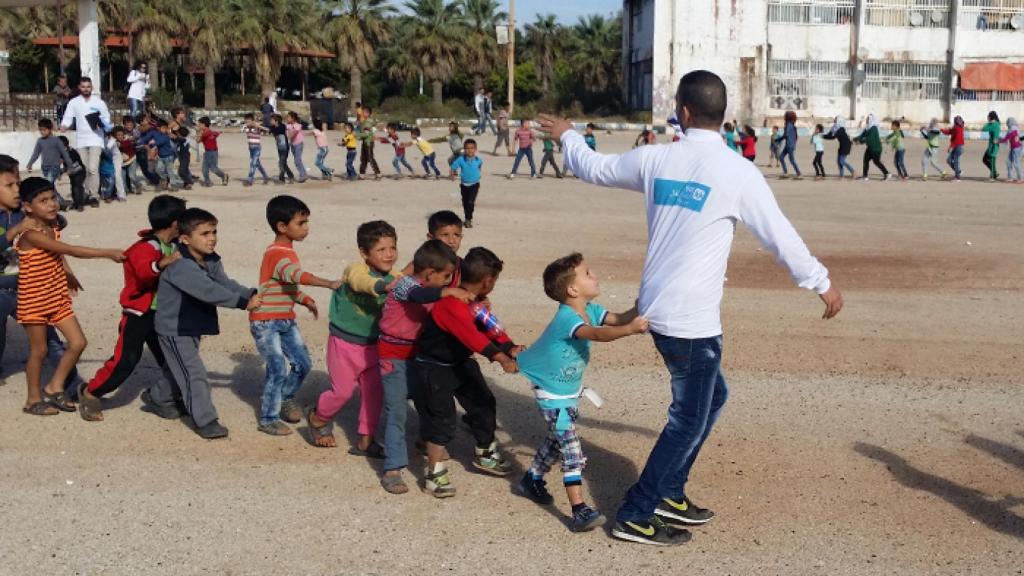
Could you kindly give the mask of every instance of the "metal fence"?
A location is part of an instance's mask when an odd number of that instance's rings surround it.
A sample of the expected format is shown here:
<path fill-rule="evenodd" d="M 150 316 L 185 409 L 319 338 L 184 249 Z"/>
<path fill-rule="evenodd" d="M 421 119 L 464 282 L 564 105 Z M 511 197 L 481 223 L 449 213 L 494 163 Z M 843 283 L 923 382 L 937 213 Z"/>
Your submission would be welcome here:
<path fill-rule="evenodd" d="M 768 64 L 768 89 L 770 107 L 777 109 L 807 109 L 810 99 L 817 97 L 845 97 L 849 95 L 851 74 L 849 62 L 829 61 L 769 59 Z"/>
<path fill-rule="evenodd" d="M 959 27 L 964 29 L 989 30 L 1024 30 L 1024 0 L 962 0 L 959 18 Z"/>
<path fill-rule="evenodd" d="M 865 25 L 897 27 L 949 28 L 951 0 L 867 0 L 866 4 Z"/>
<path fill-rule="evenodd" d="M 768 21 L 772 23 L 785 23 L 815 25 L 849 24 L 854 16 L 855 0 L 768 0 Z"/>
<path fill-rule="evenodd" d="M 33 131 L 37 129 L 37 123 L 42 118 L 56 119 L 56 111 L 53 96 L 48 94 L 23 93 L 0 95 L 0 130 L 13 131 Z M 59 121 L 54 119 L 55 124 Z"/>
<path fill-rule="evenodd" d="M 874 99 L 893 100 L 940 100 L 944 97 L 946 72 L 946 65 L 938 63 L 892 62 L 865 62 L 865 81 L 862 87 L 862 97 Z"/>
<path fill-rule="evenodd" d="M 957 89 L 954 93 L 955 100 L 962 101 L 982 101 L 1005 102 L 1024 102 L 1024 90 L 1020 91 L 1000 91 L 978 90 L 965 90 Z"/>

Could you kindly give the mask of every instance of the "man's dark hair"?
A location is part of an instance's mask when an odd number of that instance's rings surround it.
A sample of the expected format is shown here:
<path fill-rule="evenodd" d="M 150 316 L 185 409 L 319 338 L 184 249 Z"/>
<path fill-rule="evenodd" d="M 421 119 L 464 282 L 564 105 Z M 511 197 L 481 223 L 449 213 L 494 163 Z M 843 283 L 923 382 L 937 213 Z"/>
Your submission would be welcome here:
<path fill-rule="evenodd" d="M 688 108 L 691 119 L 690 124 L 698 126 L 719 126 L 723 122 L 727 105 L 727 91 L 724 83 L 718 75 L 706 70 L 697 70 L 684 75 L 679 82 L 676 96 L 678 108 Z"/>
<path fill-rule="evenodd" d="M 277 233 L 276 224 L 281 223 L 288 224 L 297 215 L 309 216 L 311 210 L 303 201 L 296 197 L 289 195 L 279 195 L 270 199 L 267 204 L 266 211 L 267 222 L 272 230 Z"/>
<path fill-rule="evenodd" d="M 458 261 L 458 257 L 450 247 L 441 240 L 434 239 L 426 241 L 416 250 L 413 260 L 414 273 L 418 274 L 427 269 L 442 270 L 449 266 L 457 265 Z"/>
<path fill-rule="evenodd" d="M 395 228 L 385 221 L 380 220 L 363 223 L 357 228 L 357 245 L 359 249 L 365 252 L 369 252 L 382 238 L 393 238 L 397 239 L 397 234 Z"/>
<path fill-rule="evenodd" d="M 575 270 L 583 261 L 583 255 L 577 252 L 555 260 L 546 267 L 543 274 L 543 281 L 545 294 L 552 299 L 561 303 L 566 300 L 568 288 L 576 278 Z"/>
<path fill-rule="evenodd" d="M 38 196 L 44 192 L 50 190 L 55 190 L 54 186 L 50 181 L 45 178 L 34 176 L 25 179 L 20 183 L 19 192 L 20 200 L 24 203 L 30 203 Z"/>
<path fill-rule="evenodd" d="M 91 84 L 92 82 L 91 78 L 87 76 L 82 76 L 79 81 L 79 84 L 86 83 L 86 82 Z"/>
<path fill-rule="evenodd" d="M 15 158 L 9 155 L 4 154 L 0 154 L 0 173 L 19 174 L 19 161 Z"/>
<path fill-rule="evenodd" d="M 461 218 L 455 213 L 449 210 L 443 210 L 431 214 L 428 219 L 428 233 L 431 235 L 435 234 L 439 229 L 449 226 L 457 226 L 462 228 L 464 224 Z"/>
<path fill-rule="evenodd" d="M 211 121 L 209 117 L 207 116 L 202 116 L 204 117 L 199 118 L 197 122 L 202 125 L 206 127 L 210 127 L 211 125 Z"/>
<path fill-rule="evenodd" d="M 42 118 L 37 122 L 37 127 L 41 129 L 46 129 L 53 130 L 53 122 L 48 118 Z"/>
<path fill-rule="evenodd" d="M 503 262 L 491 250 L 481 247 L 473 247 L 466 255 L 463 259 L 461 267 L 461 275 L 463 283 L 474 283 L 479 282 L 490 276 L 497 276 L 503 270 Z"/>
<path fill-rule="evenodd" d="M 216 225 L 218 222 L 217 218 L 210 212 L 200 208 L 188 208 L 178 217 L 178 227 L 180 235 L 190 235 L 200 224 L 212 224 Z"/>
<path fill-rule="evenodd" d="M 148 218 L 152 231 L 156 232 L 170 228 L 176 222 L 182 217 L 186 210 L 186 200 L 171 195 L 163 194 L 155 197 L 151 200 L 148 206 Z"/>
<path fill-rule="evenodd" d="M 244 116 L 244 120 L 255 120 L 255 115 L 252 113 L 246 113 Z"/>
<path fill-rule="evenodd" d="M 465 140 L 464 139 L 463 145 L 464 147 L 469 145 L 473 145 L 475 148 L 477 145 L 477 143 L 475 139 L 470 138 Z"/>

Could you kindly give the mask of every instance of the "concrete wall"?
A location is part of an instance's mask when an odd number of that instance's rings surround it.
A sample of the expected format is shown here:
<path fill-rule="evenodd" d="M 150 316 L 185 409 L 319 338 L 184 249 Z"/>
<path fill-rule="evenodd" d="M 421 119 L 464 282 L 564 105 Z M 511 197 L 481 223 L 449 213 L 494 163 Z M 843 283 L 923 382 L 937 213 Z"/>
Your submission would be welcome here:
<path fill-rule="evenodd" d="M 771 58 L 780 59 L 831 61 L 847 62 L 850 58 L 852 26 L 843 24 L 813 26 L 771 23 L 768 27 L 768 41 L 771 47 L 770 52 Z"/>

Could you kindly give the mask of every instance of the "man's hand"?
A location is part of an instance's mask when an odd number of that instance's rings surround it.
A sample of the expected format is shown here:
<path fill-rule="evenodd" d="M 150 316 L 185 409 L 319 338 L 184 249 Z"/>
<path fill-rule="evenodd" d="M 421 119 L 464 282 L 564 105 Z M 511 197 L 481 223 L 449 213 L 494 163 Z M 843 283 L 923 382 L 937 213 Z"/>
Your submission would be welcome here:
<path fill-rule="evenodd" d="M 573 129 L 572 125 L 568 120 L 556 118 L 546 114 L 541 114 L 538 118 L 541 131 L 551 136 L 554 140 L 559 141 L 565 132 Z"/>
<path fill-rule="evenodd" d="M 649 328 L 649 324 L 647 319 L 641 316 L 636 316 L 628 325 L 632 334 L 641 334 L 647 332 Z"/>
<path fill-rule="evenodd" d="M 318 309 L 315 301 L 310 298 L 302 305 L 307 308 L 313 315 L 314 319 L 318 319 Z"/>
<path fill-rule="evenodd" d="M 164 256 L 157 264 L 157 266 L 160 270 L 164 270 L 172 264 L 178 261 L 182 258 L 182 254 L 179 250 L 175 250 L 169 254 Z"/>
<path fill-rule="evenodd" d="M 826 306 L 825 311 L 822 318 L 827 320 L 833 318 L 841 311 L 844 303 L 843 296 L 834 284 L 824 293 L 819 295 L 819 296 Z"/>

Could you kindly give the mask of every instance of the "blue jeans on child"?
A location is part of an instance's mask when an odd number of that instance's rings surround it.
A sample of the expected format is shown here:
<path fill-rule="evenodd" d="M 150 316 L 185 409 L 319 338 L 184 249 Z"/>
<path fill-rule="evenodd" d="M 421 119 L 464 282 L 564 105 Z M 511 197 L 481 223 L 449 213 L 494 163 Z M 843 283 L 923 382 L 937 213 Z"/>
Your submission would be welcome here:
<path fill-rule="evenodd" d="M 346 160 L 346 174 L 349 179 L 357 179 L 357 173 L 355 167 L 355 162 L 357 155 L 357 149 L 347 149 Z"/>
<path fill-rule="evenodd" d="M 250 184 L 252 183 L 257 169 L 265 180 L 268 180 L 268 175 L 261 162 L 261 147 L 257 146 L 249 146 L 250 163 L 249 170 L 247 179 Z"/>
<path fill-rule="evenodd" d="M 224 180 L 225 174 L 218 166 L 219 158 L 219 150 L 208 150 L 203 152 L 202 165 L 202 171 L 203 183 L 207 185 L 211 185 L 210 174 L 211 172 Z"/>
<path fill-rule="evenodd" d="M 310 356 L 295 320 L 251 321 L 250 329 L 256 343 L 256 347 L 266 364 L 266 375 L 263 393 L 261 397 L 259 421 L 260 425 L 268 425 L 279 419 L 282 402 L 293 399 L 312 367 Z"/>
<path fill-rule="evenodd" d="M 167 157 L 160 157 L 158 161 L 158 168 L 157 173 L 161 178 L 166 180 L 170 186 L 180 187 L 183 183 L 174 169 L 175 156 L 169 156 Z"/>
<path fill-rule="evenodd" d="M 63 204 L 66 202 L 62 196 L 56 190 L 57 183 L 62 173 L 61 168 L 58 164 L 57 166 L 41 166 L 41 170 L 43 177 L 47 179 L 54 186 L 54 190 L 59 204 Z"/>
<path fill-rule="evenodd" d="M 685 487 L 692 466 L 723 408 L 728 396 L 727 386 L 721 371 L 722 337 L 691 339 L 674 338 L 653 333 L 654 342 L 668 369 L 671 377 L 672 400 L 668 412 L 668 421 L 649 456 L 646 465 L 637 482 L 628 491 L 624 503 L 617 513 L 618 521 L 644 522 L 651 518 L 658 503 L 665 497 L 678 502 L 683 500 Z"/>
<path fill-rule="evenodd" d="M 786 158 L 788 157 L 797 176 L 801 176 L 801 172 L 795 160 L 795 149 L 787 148 L 782 151 L 779 160 L 784 174 L 788 174 L 786 162 Z"/>
<path fill-rule="evenodd" d="M 414 371 L 410 370 L 406 360 L 387 358 L 379 361 L 383 394 L 382 422 L 384 429 L 383 442 L 385 453 L 383 468 L 386 471 L 402 469 L 408 466 L 408 453 L 405 428 L 410 392 L 409 379 L 413 377 Z"/>
<path fill-rule="evenodd" d="M 1006 178 L 1009 180 L 1022 180 L 1022 169 L 1021 165 L 1022 151 L 1024 151 L 1024 146 L 1018 146 L 1020 147 L 1010 149 L 1007 161 L 1007 173 Z"/>
<path fill-rule="evenodd" d="M 396 155 L 393 159 L 392 165 L 395 170 L 397 175 L 401 176 L 402 172 L 400 166 L 405 166 L 409 170 L 410 174 L 415 174 L 413 167 L 409 164 L 404 155 L 402 156 L 398 156 Z"/>
<path fill-rule="evenodd" d="M 961 174 L 960 159 L 963 153 L 963 145 L 954 147 L 950 150 L 947 159 L 947 163 L 953 170 L 956 178 L 960 178 Z"/>
<path fill-rule="evenodd" d="M 291 151 L 298 175 L 298 180 L 303 181 L 307 179 L 307 173 L 303 163 L 302 156 L 304 143 L 299 143 L 297 144 L 291 144 Z"/>
<path fill-rule="evenodd" d="M 330 178 L 333 174 L 333 170 L 329 168 L 325 165 L 325 159 L 330 149 L 326 146 L 322 147 L 319 147 L 315 161 L 315 165 L 321 172 L 324 178 Z"/>
<path fill-rule="evenodd" d="M 512 174 L 516 174 L 523 156 L 527 159 L 531 170 L 531 177 L 535 175 L 536 173 L 535 165 L 533 157 L 532 148 L 519 148 L 516 155 L 512 171 Z"/>
<path fill-rule="evenodd" d="M 840 178 L 844 177 L 844 168 L 848 170 L 851 175 L 855 175 L 855 171 L 852 165 L 847 161 L 848 155 L 838 155 L 838 159 L 837 162 L 839 170 L 839 176 Z"/>
<path fill-rule="evenodd" d="M 436 165 L 436 153 L 432 153 L 428 155 L 423 157 L 421 161 L 422 166 L 426 174 L 429 175 L 432 169 L 436 176 L 440 176 L 440 172 Z"/>

